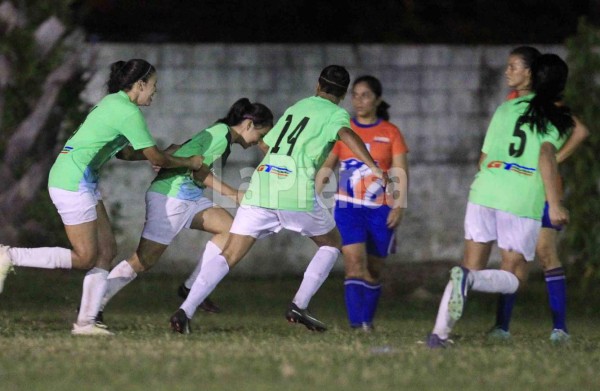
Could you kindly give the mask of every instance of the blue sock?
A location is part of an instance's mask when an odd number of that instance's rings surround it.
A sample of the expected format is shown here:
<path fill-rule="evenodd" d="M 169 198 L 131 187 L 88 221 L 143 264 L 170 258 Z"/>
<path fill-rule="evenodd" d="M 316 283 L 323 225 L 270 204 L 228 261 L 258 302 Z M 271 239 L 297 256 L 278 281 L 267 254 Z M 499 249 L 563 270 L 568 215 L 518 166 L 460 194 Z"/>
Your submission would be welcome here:
<path fill-rule="evenodd" d="M 372 325 L 375 314 L 380 296 L 382 287 L 379 283 L 375 284 L 371 284 L 365 281 L 364 294 L 364 310 L 363 323 L 366 323 L 368 325 Z"/>
<path fill-rule="evenodd" d="M 563 267 L 559 267 L 545 272 L 545 278 L 549 302 L 553 320 L 553 329 L 561 329 L 567 332 L 566 321 L 566 277 Z"/>
<path fill-rule="evenodd" d="M 509 331 L 510 322 L 513 309 L 516 298 L 516 293 L 511 294 L 501 294 L 498 299 L 497 305 L 496 322 L 496 327 L 500 327 L 503 331 Z"/>
<path fill-rule="evenodd" d="M 364 287 L 365 281 L 360 279 L 350 278 L 344 281 L 345 299 L 348 319 L 351 327 L 361 327 L 363 320 L 364 294 Z"/>

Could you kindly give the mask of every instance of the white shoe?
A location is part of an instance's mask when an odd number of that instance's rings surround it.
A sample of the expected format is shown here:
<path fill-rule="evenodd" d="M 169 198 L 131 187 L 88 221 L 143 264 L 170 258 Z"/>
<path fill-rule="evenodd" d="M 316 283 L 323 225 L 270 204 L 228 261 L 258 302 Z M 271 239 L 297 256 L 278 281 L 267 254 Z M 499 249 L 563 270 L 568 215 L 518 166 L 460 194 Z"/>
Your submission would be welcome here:
<path fill-rule="evenodd" d="M 13 268 L 12 262 L 9 255 L 8 251 L 10 247 L 4 245 L 0 245 L 0 294 L 3 290 L 4 282 L 8 274 Z"/>
<path fill-rule="evenodd" d="M 115 334 L 111 332 L 108 329 L 99 327 L 94 323 L 83 326 L 79 326 L 79 325 L 75 323 L 71 332 L 72 335 L 96 335 L 111 336 Z"/>

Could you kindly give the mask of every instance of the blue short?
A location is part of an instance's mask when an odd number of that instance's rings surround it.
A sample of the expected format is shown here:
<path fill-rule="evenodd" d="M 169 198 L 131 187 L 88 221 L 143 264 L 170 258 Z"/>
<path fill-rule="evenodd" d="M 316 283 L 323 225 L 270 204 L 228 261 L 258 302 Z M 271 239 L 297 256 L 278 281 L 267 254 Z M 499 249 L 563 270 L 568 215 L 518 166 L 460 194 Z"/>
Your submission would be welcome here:
<path fill-rule="evenodd" d="M 334 217 L 342 238 L 342 245 L 347 245 L 359 243 L 365 243 L 368 254 L 383 258 L 388 256 L 391 252 L 394 241 L 394 229 L 389 229 L 386 224 L 391 208 L 385 205 L 377 207 L 370 207 L 344 202 L 336 201 L 334 212 Z"/>
<path fill-rule="evenodd" d="M 545 204 L 542 219 L 542 228 L 549 228 L 553 229 L 557 231 L 561 231 L 563 227 L 562 225 L 558 225 L 558 226 L 552 224 L 550 220 L 549 213 L 549 206 L 548 202 L 545 202 Z"/>

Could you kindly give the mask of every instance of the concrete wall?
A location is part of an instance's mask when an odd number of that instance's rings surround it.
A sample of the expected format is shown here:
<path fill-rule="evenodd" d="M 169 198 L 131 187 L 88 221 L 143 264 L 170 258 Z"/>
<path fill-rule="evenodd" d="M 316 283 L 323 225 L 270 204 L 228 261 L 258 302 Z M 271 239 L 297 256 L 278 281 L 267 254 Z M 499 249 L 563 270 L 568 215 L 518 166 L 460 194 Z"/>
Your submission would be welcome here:
<path fill-rule="evenodd" d="M 224 115 L 235 100 L 245 96 L 268 105 L 278 118 L 291 103 L 313 94 L 320 69 L 329 64 L 345 65 L 353 78 L 367 72 L 380 78 L 384 87 L 384 98 L 390 105 L 391 121 L 401 128 L 409 145 L 410 183 L 407 214 L 397 232 L 398 253 L 390 257 L 390 262 L 403 262 L 458 259 L 462 257 L 463 218 L 469 187 L 475 172 L 475 164 L 491 114 L 507 93 L 503 73 L 510 46 L 319 45 L 182 45 L 178 44 L 146 45 L 103 44 L 92 47 L 97 53 L 97 69 L 93 71 L 84 99 L 92 103 L 102 98 L 110 62 L 144 57 L 158 68 L 158 93 L 151 107 L 143 109 L 152 132 L 161 146 L 183 141 Z M 109 163 L 103 175 L 102 193 L 118 227 L 119 259 L 135 250 L 144 219 L 144 193 L 154 174 L 146 162 L 120 162 L 115 160 Z M 316 249 L 311 241 L 292 233 L 283 232 L 260 241 L 234 272 L 241 274 L 278 274 L 301 273 Z M 168 250 L 156 270 L 190 271 L 208 236 L 202 233 L 187 231 L 181 233 Z M 226 181 L 237 186 L 247 181 L 260 156 L 258 151 L 235 148 L 222 175 Z M 566 49 L 555 46 L 541 46 L 542 51 L 553 51 L 564 57 Z M 233 205 L 225 200 L 215 199 L 234 214 Z M 352 109 L 347 98 L 342 106 Z M 331 193 L 325 193 L 330 204 Z M 342 269 L 339 261 L 335 268 Z"/>

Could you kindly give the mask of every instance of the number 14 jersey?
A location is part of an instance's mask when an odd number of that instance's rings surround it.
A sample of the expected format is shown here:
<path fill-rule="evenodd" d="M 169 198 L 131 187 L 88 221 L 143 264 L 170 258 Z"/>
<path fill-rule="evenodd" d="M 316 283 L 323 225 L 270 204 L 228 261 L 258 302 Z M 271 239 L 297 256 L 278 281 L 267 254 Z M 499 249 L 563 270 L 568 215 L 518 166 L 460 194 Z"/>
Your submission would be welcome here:
<path fill-rule="evenodd" d="M 314 177 L 338 138 L 338 131 L 344 127 L 350 128 L 350 117 L 347 111 L 329 100 L 316 96 L 303 99 L 287 109 L 272 130 L 265 136 L 264 142 L 271 148 L 253 174 L 248 189 L 241 204 L 274 209 L 300 211 L 313 211 L 315 199 L 315 188 Z"/>

